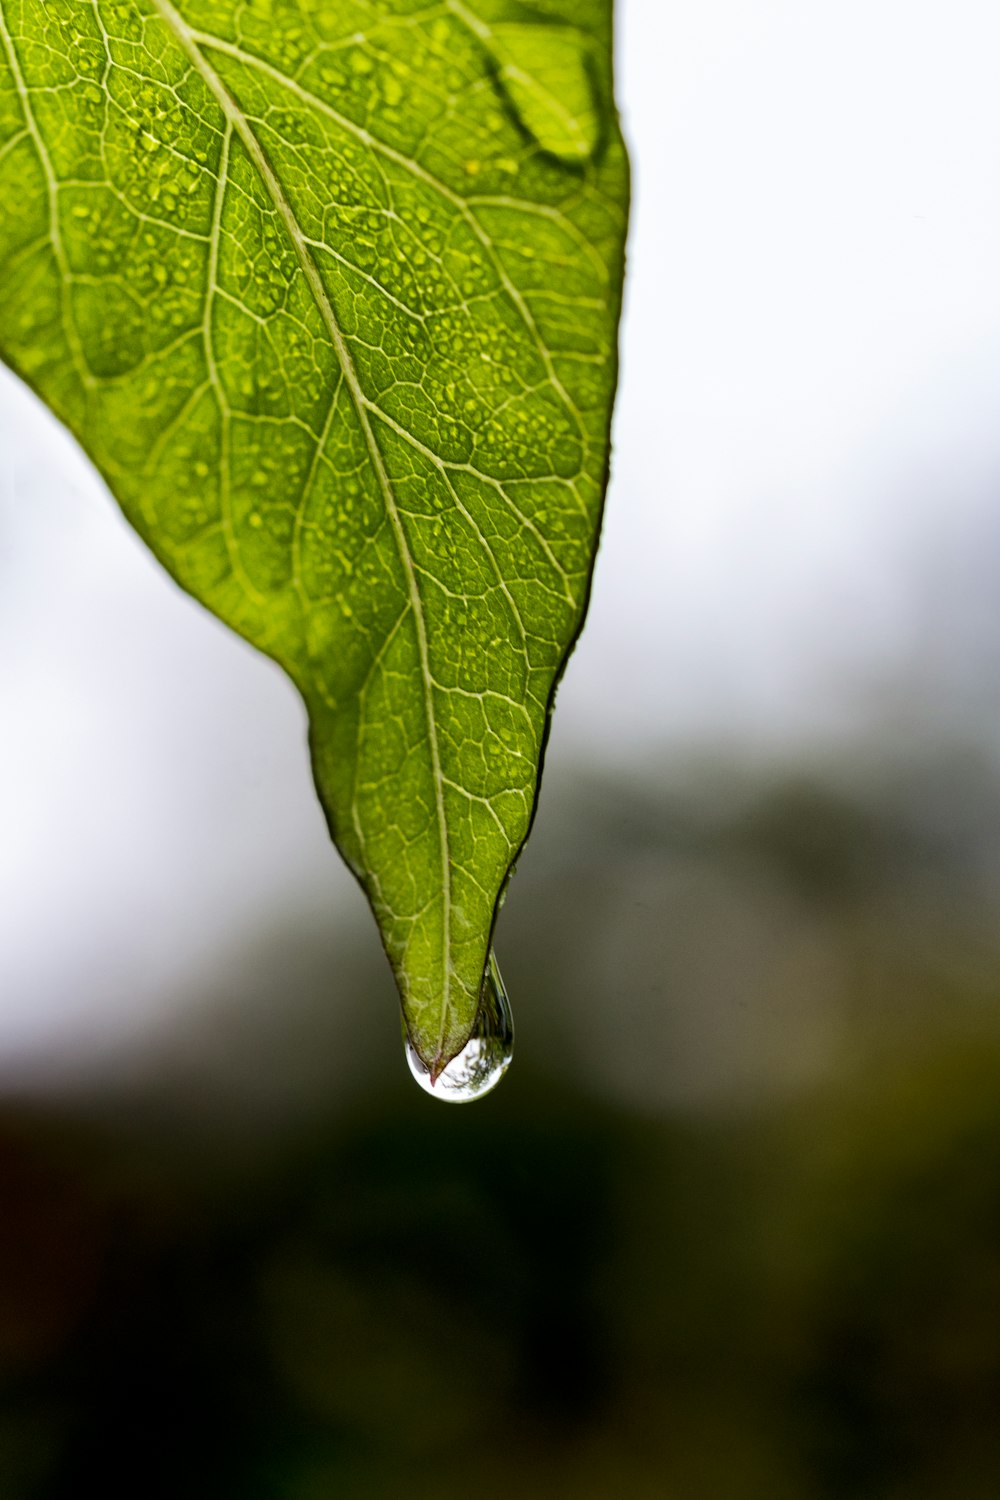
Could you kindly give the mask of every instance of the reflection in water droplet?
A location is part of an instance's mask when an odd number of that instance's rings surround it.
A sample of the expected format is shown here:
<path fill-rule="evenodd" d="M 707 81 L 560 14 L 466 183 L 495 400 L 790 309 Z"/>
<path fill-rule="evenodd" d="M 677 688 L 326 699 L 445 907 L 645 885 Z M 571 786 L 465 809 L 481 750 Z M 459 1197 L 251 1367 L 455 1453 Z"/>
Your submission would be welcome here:
<path fill-rule="evenodd" d="M 492 1090 L 504 1075 L 512 1058 L 514 1037 L 513 1020 L 509 1002 L 495 956 L 491 951 L 482 990 L 475 1028 L 467 1045 L 432 1082 L 429 1070 L 416 1052 L 404 1030 L 404 1041 L 407 1060 L 412 1075 L 423 1090 L 435 1098 L 447 1102 L 463 1103 L 480 1098 Z"/>

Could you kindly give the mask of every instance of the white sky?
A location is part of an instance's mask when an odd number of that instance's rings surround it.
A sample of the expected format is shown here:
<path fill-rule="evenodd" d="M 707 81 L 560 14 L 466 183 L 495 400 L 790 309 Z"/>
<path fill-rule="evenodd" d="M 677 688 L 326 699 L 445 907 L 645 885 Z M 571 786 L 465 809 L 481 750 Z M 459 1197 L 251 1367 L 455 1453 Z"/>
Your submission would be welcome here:
<path fill-rule="evenodd" d="M 613 765 L 695 741 L 719 741 L 751 752 L 848 740 L 915 698 L 928 719 L 998 707 L 1000 532 L 1000 11 L 995 0 L 623 0 L 618 87 L 634 156 L 635 202 L 613 481 L 590 621 L 560 695 L 549 774 L 574 755 Z M 300 705 L 279 674 L 179 594 L 145 553 L 70 442 L 14 380 L 0 375 L 0 1070 L 22 1071 L 58 1039 L 78 1056 L 144 1024 L 176 979 L 195 969 L 262 899 L 306 899 L 368 919 L 330 850 L 308 777 Z"/>
<path fill-rule="evenodd" d="M 582 735 L 588 720 L 610 756 L 634 739 L 717 732 L 770 741 L 830 734 L 894 681 L 920 632 L 921 576 L 926 557 L 989 530 L 1000 486 L 1000 98 L 993 65 L 1000 50 L 1000 9 L 989 0 L 691 0 L 680 5 L 628 0 L 621 12 L 620 94 L 635 158 L 635 202 L 613 486 L 590 626 L 560 707 Z"/>

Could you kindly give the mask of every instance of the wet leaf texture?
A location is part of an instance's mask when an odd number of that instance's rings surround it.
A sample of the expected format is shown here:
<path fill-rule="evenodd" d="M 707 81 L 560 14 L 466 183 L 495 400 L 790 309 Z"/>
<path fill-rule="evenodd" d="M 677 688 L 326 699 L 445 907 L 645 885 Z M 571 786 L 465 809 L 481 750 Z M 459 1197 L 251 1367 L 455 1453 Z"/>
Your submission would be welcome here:
<path fill-rule="evenodd" d="M 0 0 L 0 352 L 79 438 L 132 522 L 181 585 L 288 670 L 308 704 L 315 777 L 335 840 L 369 896 L 401 991 L 410 1040 L 429 1067 L 439 1067 L 468 1041 L 475 1017 L 500 890 L 530 824 L 553 687 L 583 617 L 605 488 L 627 196 L 626 159 L 612 109 L 610 1 L 243 0 Z"/>

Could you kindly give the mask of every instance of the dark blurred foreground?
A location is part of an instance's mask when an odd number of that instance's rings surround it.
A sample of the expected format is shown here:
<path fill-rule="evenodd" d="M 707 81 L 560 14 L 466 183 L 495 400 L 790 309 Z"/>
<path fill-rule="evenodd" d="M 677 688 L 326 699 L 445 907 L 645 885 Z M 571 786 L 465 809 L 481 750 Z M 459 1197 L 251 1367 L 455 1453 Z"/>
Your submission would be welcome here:
<path fill-rule="evenodd" d="M 518 1058 L 493 1098 L 465 1109 L 437 1107 L 409 1084 L 374 930 L 359 939 L 293 923 L 248 937 L 183 1008 L 185 1035 L 102 1079 L 9 1099 L 0 1118 L 0 1497 L 326 1500 L 335 1496 L 746 1500 L 818 1497 L 996 1500 L 1000 1476 L 1000 782 L 990 766 L 955 753 L 931 763 L 854 766 L 841 791 L 828 773 L 745 782 L 721 766 L 684 784 L 553 782 L 503 917 L 501 954 L 519 1022 Z"/>

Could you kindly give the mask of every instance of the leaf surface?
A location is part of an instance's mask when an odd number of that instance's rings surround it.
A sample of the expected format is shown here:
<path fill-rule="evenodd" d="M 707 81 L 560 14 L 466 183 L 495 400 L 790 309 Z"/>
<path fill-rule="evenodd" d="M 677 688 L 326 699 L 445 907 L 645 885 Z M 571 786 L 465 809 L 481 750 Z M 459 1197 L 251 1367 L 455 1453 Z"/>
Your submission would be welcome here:
<path fill-rule="evenodd" d="M 289 672 L 307 702 L 315 778 L 335 841 L 368 893 L 399 985 L 413 1046 L 433 1070 L 461 1050 L 473 1027 L 500 893 L 531 822 L 553 690 L 585 611 L 606 479 L 627 196 L 627 164 L 611 101 L 611 1 L 243 0 L 0 0 L 0 352 L 76 434 L 135 527 L 182 586 Z"/>

